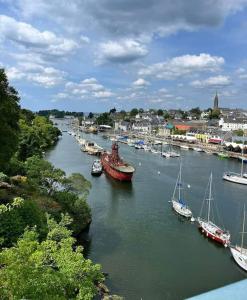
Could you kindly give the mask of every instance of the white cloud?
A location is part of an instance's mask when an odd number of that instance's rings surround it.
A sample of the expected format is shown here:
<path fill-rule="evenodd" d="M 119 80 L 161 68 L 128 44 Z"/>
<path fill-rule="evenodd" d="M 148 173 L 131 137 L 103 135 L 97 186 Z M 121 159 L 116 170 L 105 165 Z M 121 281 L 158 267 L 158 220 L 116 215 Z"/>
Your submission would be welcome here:
<path fill-rule="evenodd" d="M 88 43 L 86 44 L 90 43 L 90 39 L 86 36 L 82 35 L 80 37 L 80 41 L 84 42 L 82 43 Z"/>
<path fill-rule="evenodd" d="M 103 43 L 100 44 L 99 55 L 98 54 L 99 60 L 99 61 L 103 62 L 106 61 L 116 63 L 127 63 L 132 62 L 147 55 L 148 51 L 144 45 L 139 42 L 132 39 L 123 39 L 119 41 L 110 41 Z"/>
<path fill-rule="evenodd" d="M 105 88 L 103 85 L 98 82 L 96 78 L 86 78 L 79 83 L 71 82 L 67 82 L 65 86 L 65 93 L 74 96 L 81 98 L 89 97 L 96 98 L 106 98 L 111 97 L 115 94 L 110 91 L 110 90 Z"/>
<path fill-rule="evenodd" d="M 0 15 L 0 38 L 7 41 L 10 41 L 20 46 L 30 50 L 34 52 L 48 56 L 63 56 L 68 54 L 72 52 L 79 47 L 75 41 L 61 37 L 56 36 L 53 32 L 49 31 L 40 31 L 29 24 L 23 22 L 19 22 L 12 18 L 4 15 Z"/>
<path fill-rule="evenodd" d="M 209 54 L 202 53 L 198 55 L 189 55 L 189 54 L 173 58 L 164 62 L 159 63 L 151 65 L 147 67 L 143 68 L 139 71 L 139 75 L 144 76 L 154 76 L 160 79 L 175 79 L 187 75 L 195 74 L 195 72 L 200 72 L 207 71 L 214 72 L 220 69 L 220 68 L 224 63 L 224 57 L 212 56 Z"/>
<path fill-rule="evenodd" d="M 198 88 L 210 87 L 227 86 L 231 84 L 231 81 L 229 77 L 228 76 L 218 75 L 219 76 L 210 77 L 204 80 L 196 80 L 192 82 L 191 81 L 191 86 Z"/>
<path fill-rule="evenodd" d="M 34 63 L 20 63 L 15 67 L 11 67 L 7 68 L 7 74 L 10 80 L 24 80 L 35 83 L 46 88 L 54 87 L 55 86 L 60 84 L 64 81 L 64 77 L 66 73 L 60 70 L 56 69 L 52 67 L 45 67 L 41 65 Z"/>
<path fill-rule="evenodd" d="M 147 86 L 151 84 L 150 83 L 144 79 L 142 78 L 141 78 L 137 79 L 137 80 L 133 82 L 133 86 L 137 88 L 142 88 Z"/>

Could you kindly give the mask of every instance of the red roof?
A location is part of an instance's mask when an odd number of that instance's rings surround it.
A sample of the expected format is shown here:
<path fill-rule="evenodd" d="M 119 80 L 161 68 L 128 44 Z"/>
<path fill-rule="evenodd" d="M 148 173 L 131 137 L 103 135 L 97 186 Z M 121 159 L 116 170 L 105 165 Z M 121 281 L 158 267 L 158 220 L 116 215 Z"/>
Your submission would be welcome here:
<path fill-rule="evenodd" d="M 179 130 L 183 130 L 186 131 L 190 130 L 191 126 L 187 125 L 175 125 L 175 128 Z"/>

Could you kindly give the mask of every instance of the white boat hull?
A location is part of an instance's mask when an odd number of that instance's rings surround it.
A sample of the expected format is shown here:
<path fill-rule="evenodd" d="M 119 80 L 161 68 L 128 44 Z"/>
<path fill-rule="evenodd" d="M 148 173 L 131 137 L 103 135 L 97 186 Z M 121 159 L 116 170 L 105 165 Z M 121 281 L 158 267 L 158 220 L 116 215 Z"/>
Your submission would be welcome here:
<path fill-rule="evenodd" d="M 192 217 L 192 213 L 190 209 L 186 206 L 182 204 L 175 200 L 172 200 L 172 206 L 175 211 L 179 214 L 187 218 L 191 218 Z"/>
<path fill-rule="evenodd" d="M 243 176 L 243 177 L 237 174 L 229 174 L 225 173 L 224 175 L 223 173 L 223 179 L 227 181 L 240 184 L 247 185 L 247 178 Z"/>
<path fill-rule="evenodd" d="M 241 252 L 241 248 L 237 246 L 235 247 L 231 247 L 230 250 L 234 259 L 238 265 L 246 271 L 247 271 L 247 249 L 242 248 L 242 254 Z"/>

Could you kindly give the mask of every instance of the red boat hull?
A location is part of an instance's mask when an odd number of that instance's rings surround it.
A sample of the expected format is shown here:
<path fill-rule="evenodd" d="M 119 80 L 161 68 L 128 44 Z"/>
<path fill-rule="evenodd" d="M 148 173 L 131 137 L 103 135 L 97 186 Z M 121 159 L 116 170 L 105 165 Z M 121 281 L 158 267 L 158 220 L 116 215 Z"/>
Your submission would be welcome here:
<path fill-rule="evenodd" d="M 202 233 L 203 234 L 207 237 L 225 246 L 226 244 L 227 246 L 228 242 L 226 240 L 222 239 L 221 238 L 214 235 L 208 231 L 204 228 L 200 226 L 199 225 L 199 229 Z"/>
<path fill-rule="evenodd" d="M 131 181 L 133 174 L 134 173 L 127 173 L 121 172 L 112 167 L 111 165 L 104 160 L 104 157 L 102 157 L 101 160 L 102 165 L 105 172 L 115 179 L 121 181 Z"/>

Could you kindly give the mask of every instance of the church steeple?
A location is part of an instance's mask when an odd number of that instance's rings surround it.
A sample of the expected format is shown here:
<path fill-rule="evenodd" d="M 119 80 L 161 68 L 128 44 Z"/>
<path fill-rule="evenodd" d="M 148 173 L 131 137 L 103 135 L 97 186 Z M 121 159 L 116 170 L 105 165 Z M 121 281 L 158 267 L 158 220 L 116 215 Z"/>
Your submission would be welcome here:
<path fill-rule="evenodd" d="M 219 101 L 217 92 L 216 90 L 216 94 L 214 98 L 214 107 L 212 108 L 217 109 L 219 108 Z"/>

